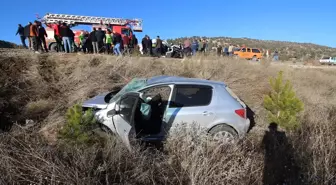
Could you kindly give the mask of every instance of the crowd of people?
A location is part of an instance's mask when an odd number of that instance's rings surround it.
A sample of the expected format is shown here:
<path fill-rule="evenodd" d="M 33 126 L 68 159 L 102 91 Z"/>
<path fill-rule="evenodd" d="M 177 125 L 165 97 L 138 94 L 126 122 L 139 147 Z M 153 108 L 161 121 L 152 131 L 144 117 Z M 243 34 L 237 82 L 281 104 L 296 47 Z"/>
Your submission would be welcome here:
<path fill-rule="evenodd" d="M 130 36 L 129 35 L 125 35 L 123 36 L 119 33 L 113 30 L 113 32 L 110 28 L 105 31 L 103 31 L 99 26 L 98 30 L 95 28 L 93 28 L 92 32 L 83 31 L 79 36 L 79 44 L 80 50 L 84 53 L 95 53 L 93 54 L 102 53 L 120 55 L 121 55 L 125 52 L 132 53 L 137 46 L 138 45 L 138 41 L 135 35 L 134 34 Z"/>
<path fill-rule="evenodd" d="M 122 35 L 109 27 L 104 32 L 101 27 L 95 28 L 94 26 L 92 32 L 82 31 L 78 37 L 80 42 L 75 43 L 75 35 L 70 26 L 65 23 L 58 22 L 57 24 L 45 24 L 54 30 L 54 38 L 56 42 L 56 51 L 61 52 L 71 53 L 80 51 L 84 53 L 91 53 L 95 54 L 102 53 L 118 55 L 122 55 L 125 53 L 131 53 L 137 50 L 143 55 L 160 57 L 166 53 L 168 49 L 168 44 L 161 40 L 160 36 L 157 36 L 156 39 L 152 39 L 146 34 L 138 46 L 138 40 L 134 34 L 128 35 Z M 48 52 L 48 47 L 46 41 L 47 33 L 45 29 L 39 21 L 34 21 L 34 23 L 29 22 L 26 26 L 18 25 L 18 29 L 15 35 L 20 35 L 22 46 L 37 53 L 44 52 Z M 206 52 L 208 49 L 208 41 L 205 39 L 198 39 L 186 38 L 183 44 L 179 43 L 180 50 L 183 52 L 183 56 L 191 56 L 196 55 L 197 52 Z M 233 56 L 235 51 L 242 49 L 239 45 L 228 44 L 222 45 L 218 43 L 215 49 L 218 56 Z M 275 52 L 273 57 L 275 61 L 279 59 L 278 52 Z M 265 53 L 268 59 L 268 49 Z M 25 40 L 28 39 L 28 45 L 27 47 Z"/>
<path fill-rule="evenodd" d="M 30 22 L 25 26 L 24 27 L 20 24 L 18 25 L 18 29 L 16 33 L 16 35 L 20 34 L 20 37 L 23 47 L 35 51 L 33 52 L 39 53 L 39 49 L 40 49 L 45 52 L 48 52 L 48 47 L 46 43 L 46 39 L 44 39 L 48 36 L 46 31 L 44 27 L 37 21 L 34 21 L 34 23 Z M 28 39 L 28 45 L 27 47 L 25 40 Z"/>
<path fill-rule="evenodd" d="M 133 51 L 133 49 L 137 47 L 138 41 L 134 33 L 132 36 L 126 35 L 123 36 L 119 33 L 108 28 L 105 32 L 99 27 L 98 29 L 94 28 L 90 33 L 86 31 L 82 31 L 79 36 L 79 43 L 75 44 L 75 35 L 70 26 L 65 23 L 58 22 L 57 24 L 48 24 L 46 25 L 54 30 L 54 37 L 56 44 L 56 51 L 70 53 L 80 51 L 84 53 L 95 53 L 95 54 L 104 52 L 108 54 L 112 53 L 116 55 L 121 55 L 124 51 L 129 52 Z M 18 29 L 16 35 L 20 35 L 21 40 L 23 47 L 32 50 L 36 53 L 44 52 L 48 52 L 48 47 L 46 43 L 46 37 L 48 37 L 47 33 L 45 29 L 39 21 L 34 21 L 34 23 L 29 22 L 24 28 L 21 24 L 18 25 Z M 29 46 L 26 45 L 26 39 L 28 39 Z"/>

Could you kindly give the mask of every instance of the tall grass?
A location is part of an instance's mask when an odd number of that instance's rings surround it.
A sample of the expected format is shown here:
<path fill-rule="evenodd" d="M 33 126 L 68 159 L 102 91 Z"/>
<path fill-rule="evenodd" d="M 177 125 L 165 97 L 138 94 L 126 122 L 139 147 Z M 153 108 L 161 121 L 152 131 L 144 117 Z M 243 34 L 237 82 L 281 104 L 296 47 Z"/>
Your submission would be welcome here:
<path fill-rule="evenodd" d="M 269 169 L 270 164 L 263 139 L 267 130 L 266 112 L 262 106 L 264 94 L 269 92 L 269 77 L 274 77 L 280 69 L 284 71 L 284 78 L 290 80 L 296 93 L 305 105 L 305 110 L 300 117 L 301 127 L 296 132 L 285 133 L 288 143 L 278 147 L 278 151 L 287 151 L 280 155 L 280 159 L 289 158 L 292 164 L 286 163 L 286 176 L 280 176 L 289 184 L 335 184 L 336 180 L 336 98 L 336 72 L 325 69 L 296 69 L 283 65 L 260 65 L 241 60 L 236 60 L 208 56 L 182 60 L 135 57 L 116 58 L 111 56 L 78 55 L 74 54 L 64 55 L 55 54 L 35 56 L 20 50 L 10 50 L 1 53 L 0 60 L 1 69 L 0 78 L 1 89 L 0 104 L 0 112 L 7 124 L 17 122 L 10 132 L 0 134 L 0 184 L 116 184 L 267 184 L 267 178 L 278 174 L 270 174 L 264 169 Z M 65 123 L 65 113 L 67 108 L 92 96 L 124 84 L 133 77 L 149 77 L 155 75 L 175 75 L 224 81 L 247 103 L 256 114 L 256 125 L 246 137 L 235 145 L 220 145 L 205 141 L 193 131 L 180 133 L 168 139 L 164 146 L 164 151 L 160 152 L 135 147 L 134 151 L 130 152 L 114 137 L 109 137 L 93 145 L 68 145 L 57 140 L 57 133 Z M 34 125 L 30 127 L 18 126 L 27 119 L 34 119 Z M 281 164 L 274 168 L 285 169 Z"/>

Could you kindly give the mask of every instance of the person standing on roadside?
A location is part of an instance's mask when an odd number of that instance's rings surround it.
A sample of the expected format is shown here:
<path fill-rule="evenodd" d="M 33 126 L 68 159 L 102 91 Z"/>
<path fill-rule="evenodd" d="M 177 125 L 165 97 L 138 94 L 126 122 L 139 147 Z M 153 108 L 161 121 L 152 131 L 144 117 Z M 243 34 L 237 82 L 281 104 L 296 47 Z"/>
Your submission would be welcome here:
<path fill-rule="evenodd" d="M 18 24 L 18 29 L 16 33 L 16 35 L 19 34 L 21 42 L 23 46 L 23 47 L 27 49 L 26 42 L 25 44 L 25 39 L 26 39 L 24 31 L 24 26 L 23 28 L 21 24 Z"/>
<path fill-rule="evenodd" d="M 50 24 L 46 24 L 48 27 L 53 29 L 54 31 L 54 38 L 56 42 L 57 46 L 56 45 L 57 51 L 58 52 L 60 52 L 62 47 L 62 39 L 59 32 L 59 29 L 61 25 L 61 24 L 60 20 L 58 23 Z"/>
<path fill-rule="evenodd" d="M 39 25 L 38 30 L 38 32 L 39 36 L 38 34 L 40 46 L 43 51 L 43 48 L 44 48 L 45 53 L 46 52 L 48 52 L 46 41 L 45 37 L 49 37 L 48 36 L 45 29 L 42 25 Z M 43 47 L 42 46 L 43 44 Z"/>
<path fill-rule="evenodd" d="M 102 27 L 99 27 L 95 34 L 96 34 L 97 41 L 98 45 L 98 49 L 97 53 L 99 53 L 99 52 L 104 45 L 104 41 L 105 37 L 106 36 L 104 32 L 101 28 Z"/>
<path fill-rule="evenodd" d="M 108 54 L 110 54 L 112 42 L 112 36 L 110 30 L 107 30 L 107 33 L 105 35 L 105 39 L 106 51 L 104 51 Z"/>
<path fill-rule="evenodd" d="M 33 23 L 29 22 L 28 23 L 24 28 L 24 35 L 28 40 L 28 49 L 33 50 L 32 40 L 30 36 L 30 27 L 32 24 Z"/>
<path fill-rule="evenodd" d="M 92 43 L 93 49 L 93 53 L 96 54 L 98 53 L 98 44 L 96 34 L 96 28 L 94 27 L 92 32 L 90 34 L 90 39 Z"/>
<path fill-rule="evenodd" d="M 153 46 L 152 39 L 149 38 L 151 37 L 147 35 L 147 40 L 148 44 L 147 42 L 148 46 L 148 49 L 147 47 L 148 51 L 149 55 L 150 53 L 150 56 L 153 56 L 153 48 L 152 50 Z"/>
<path fill-rule="evenodd" d="M 198 48 L 198 43 L 196 39 L 194 40 L 193 41 L 193 42 L 191 46 L 192 52 L 193 57 L 195 54 L 196 56 L 196 52 Z"/>
<path fill-rule="evenodd" d="M 92 42 L 90 37 L 90 33 L 87 31 L 85 31 L 83 43 L 84 43 L 85 49 L 82 51 L 87 50 L 84 52 L 89 53 L 93 53 L 93 47 Z"/>
<path fill-rule="evenodd" d="M 217 48 L 217 56 L 222 56 L 222 51 L 223 49 L 221 43 L 218 43 Z"/>
<path fill-rule="evenodd" d="M 232 56 L 234 51 L 234 46 L 231 44 L 230 43 L 228 50 L 229 56 Z"/>
<path fill-rule="evenodd" d="M 70 27 L 69 25 L 68 27 L 69 37 L 71 49 L 70 48 L 70 52 L 74 52 L 78 49 L 77 48 L 75 41 L 75 34 L 74 33 Z"/>
<path fill-rule="evenodd" d="M 113 40 L 114 50 L 115 55 L 121 55 L 121 53 L 120 49 L 122 41 L 122 37 L 121 34 L 120 34 L 115 31 L 113 31 L 113 38 L 114 36 Z"/>
<path fill-rule="evenodd" d="M 138 47 L 138 41 L 135 35 L 133 34 L 130 41 L 130 47 L 132 51 L 132 54 Z"/>
<path fill-rule="evenodd" d="M 83 44 L 84 36 L 84 32 L 82 31 L 78 37 L 79 39 L 79 48 L 82 49 L 83 49 Z"/>
<path fill-rule="evenodd" d="M 183 50 L 185 55 L 186 56 L 190 55 L 192 53 L 190 40 L 187 38 L 184 42 L 184 46 Z"/>
<path fill-rule="evenodd" d="M 69 29 L 70 30 L 66 23 L 63 23 L 62 26 L 61 25 L 59 29 L 60 35 L 62 38 L 65 52 L 67 53 L 71 52 L 71 48 L 70 37 L 71 37 L 70 33 Z"/>
<path fill-rule="evenodd" d="M 162 53 L 162 41 L 159 36 L 157 36 L 155 50 L 156 48 L 156 53 L 157 57 L 160 57 Z"/>
<path fill-rule="evenodd" d="M 38 35 L 38 27 L 37 29 L 38 22 L 36 21 L 33 22 L 35 23 L 30 26 L 30 36 L 32 39 L 33 49 L 35 52 L 35 53 L 39 54 L 39 47 L 40 45 Z"/>
<path fill-rule="evenodd" d="M 147 53 L 148 50 L 146 49 L 148 48 L 147 45 L 147 36 L 146 34 L 142 40 L 141 45 L 142 43 L 142 48 L 143 54 L 147 55 L 148 51 Z"/>

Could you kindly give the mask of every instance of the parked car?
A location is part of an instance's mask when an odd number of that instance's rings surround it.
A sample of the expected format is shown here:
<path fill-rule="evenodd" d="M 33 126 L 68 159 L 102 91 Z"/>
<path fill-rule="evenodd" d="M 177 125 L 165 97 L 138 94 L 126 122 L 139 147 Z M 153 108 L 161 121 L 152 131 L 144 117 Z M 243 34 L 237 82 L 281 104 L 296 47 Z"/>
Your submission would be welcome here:
<path fill-rule="evenodd" d="M 326 57 L 323 57 L 318 61 L 322 64 L 336 65 L 336 57 L 334 57 L 324 56 Z"/>
<path fill-rule="evenodd" d="M 247 59 L 255 61 L 260 60 L 262 58 L 262 54 L 260 50 L 256 48 L 252 48 L 244 47 L 237 51 L 234 51 L 234 55 L 240 58 Z"/>
<path fill-rule="evenodd" d="M 96 108 L 95 116 L 107 131 L 114 133 L 120 137 L 126 145 L 130 146 L 130 139 L 137 138 L 145 141 L 158 140 L 164 140 L 167 133 L 173 133 L 180 123 L 191 125 L 195 124 L 205 129 L 210 134 L 218 139 L 233 139 L 243 137 L 247 132 L 250 125 L 250 121 L 246 115 L 246 106 L 231 90 L 225 83 L 221 82 L 200 79 L 171 76 L 157 76 L 150 78 L 136 78 L 132 80 L 117 93 L 113 95 L 110 95 L 114 93 L 106 93 L 95 97 L 83 103 L 83 108 Z"/>
<path fill-rule="evenodd" d="M 176 45 L 173 45 L 169 46 L 167 51 L 166 53 L 166 57 L 171 58 L 183 58 L 183 49 L 179 47 L 181 46 Z"/>

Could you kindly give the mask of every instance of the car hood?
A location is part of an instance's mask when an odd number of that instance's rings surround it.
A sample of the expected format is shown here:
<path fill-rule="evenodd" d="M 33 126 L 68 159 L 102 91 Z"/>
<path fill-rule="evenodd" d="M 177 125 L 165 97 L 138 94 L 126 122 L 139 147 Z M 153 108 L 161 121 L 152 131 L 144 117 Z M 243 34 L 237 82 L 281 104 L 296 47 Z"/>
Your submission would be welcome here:
<path fill-rule="evenodd" d="M 88 108 L 103 109 L 107 107 L 108 103 L 104 102 L 106 101 L 104 100 L 106 95 L 110 93 L 108 92 L 104 93 L 103 93 L 96 96 L 90 99 L 83 102 L 82 107 Z"/>

